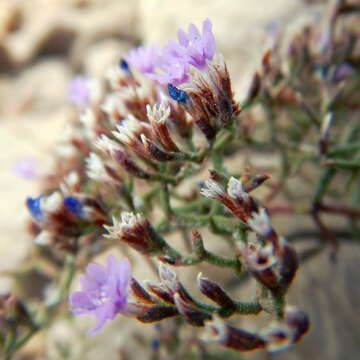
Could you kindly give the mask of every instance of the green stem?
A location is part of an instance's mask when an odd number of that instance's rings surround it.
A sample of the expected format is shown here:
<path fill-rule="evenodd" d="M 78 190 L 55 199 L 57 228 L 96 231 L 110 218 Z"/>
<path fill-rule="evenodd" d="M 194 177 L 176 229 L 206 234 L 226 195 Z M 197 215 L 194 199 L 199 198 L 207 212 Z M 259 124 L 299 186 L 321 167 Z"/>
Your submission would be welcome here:
<path fill-rule="evenodd" d="M 334 168 L 338 168 L 346 170 L 360 170 L 360 164 L 359 160 L 354 161 L 348 160 L 332 159 L 326 161 L 326 166 Z"/>

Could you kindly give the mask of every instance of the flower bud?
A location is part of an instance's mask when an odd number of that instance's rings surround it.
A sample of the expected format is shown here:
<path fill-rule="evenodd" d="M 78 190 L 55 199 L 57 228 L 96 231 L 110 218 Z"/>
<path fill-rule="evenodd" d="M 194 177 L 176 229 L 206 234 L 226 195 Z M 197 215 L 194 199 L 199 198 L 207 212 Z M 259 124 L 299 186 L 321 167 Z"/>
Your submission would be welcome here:
<path fill-rule="evenodd" d="M 156 135 L 156 137 L 160 142 L 163 147 L 168 151 L 178 151 L 178 148 L 171 138 L 167 123 L 166 123 L 170 115 L 171 110 L 170 106 L 166 106 L 162 103 L 158 105 L 156 104 L 152 107 L 148 104 L 146 107 L 147 112 L 147 116 L 152 127 Z"/>
<path fill-rule="evenodd" d="M 120 221 L 113 217 L 113 226 L 104 226 L 109 233 L 105 237 L 121 241 L 126 243 L 141 253 L 149 255 L 154 254 L 161 253 L 165 245 L 164 241 L 158 235 L 147 219 L 143 217 L 139 214 L 135 214 L 130 212 L 122 212 Z"/>
<path fill-rule="evenodd" d="M 228 324 L 219 318 L 214 316 L 213 320 L 205 322 L 205 325 L 208 331 L 208 334 L 202 337 L 202 340 L 206 342 L 212 342 L 220 344 L 226 347 L 231 348 L 238 351 L 249 351 L 264 348 L 266 343 L 262 337 L 254 333 L 249 332 Z"/>
<path fill-rule="evenodd" d="M 148 138 L 143 134 L 141 134 L 140 137 L 144 147 L 147 151 L 155 160 L 160 161 L 169 161 L 176 160 L 176 155 L 175 153 L 162 150 L 159 146 L 156 145 L 156 143 Z"/>
<path fill-rule="evenodd" d="M 248 271 L 258 280 L 271 290 L 271 291 L 276 292 L 279 290 L 278 277 L 275 271 L 275 267 L 277 263 L 278 259 L 273 254 L 273 246 L 269 243 L 265 248 L 258 244 L 254 245 L 247 247 L 241 245 L 241 251 L 244 258 L 245 264 Z"/>
<path fill-rule="evenodd" d="M 217 284 L 213 282 L 206 278 L 202 277 L 201 273 L 198 274 L 197 281 L 199 290 L 206 296 L 219 305 L 225 308 L 226 315 L 229 316 L 236 310 L 236 305 L 226 292 Z"/>
<path fill-rule="evenodd" d="M 283 319 L 279 322 L 275 322 L 270 325 L 267 329 L 262 332 L 262 336 L 263 336 L 267 343 L 266 348 L 271 352 L 284 350 L 294 343 L 298 342 L 303 335 L 308 331 L 309 327 L 309 322 L 307 314 L 304 312 L 291 306 L 287 306 L 284 311 Z"/>
<path fill-rule="evenodd" d="M 130 283 L 130 287 L 135 298 L 142 303 L 149 305 L 151 305 L 155 304 L 151 296 L 140 284 L 135 278 L 132 278 Z"/>
<path fill-rule="evenodd" d="M 287 306 L 284 313 L 284 321 L 292 330 L 293 328 L 293 341 L 294 343 L 298 342 L 301 338 L 308 330 L 310 326 L 309 318 L 308 317 L 306 313 L 296 308 L 291 306 Z"/>
<path fill-rule="evenodd" d="M 290 328 L 286 324 L 280 323 L 273 323 L 270 327 L 261 333 L 262 337 L 266 342 L 266 349 L 271 352 L 281 351 L 288 348 L 292 343 L 292 332 Z"/>
<path fill-rule="evenodd" d="M 82 194 L 73 195 L 65 196 L 63 200 L 65 208 L 72 213 L 77 216 L 95 224 L 101 226 L 105 223 L 107 223 L 107 216 L 105 212 L 97 201 L 97 200 L 92 197 Z"/>
<path fill-rule="evenodd" d="M 205 250 L 203 240 L 201 234 L 195 229 L 192 230 L 192 235 L 191 239 L 192 247 L 196 255 L 199 259 L 199 260 L 203 259 L 203 258 L 205 254 Z"/>
<path fill-rule="evenodd" d="M 179 312 L 189 324 L 193 325 L 191 326 L 201 327 L 205 325 L 205 321 L 213 319 L 211 315 L 201 310 L 199 310 L 190 305 L 182 299 L 182 298 L 177 292 L 174 297 L 175 303 L 177 308 Z"/>
<path fill-rule="evenodd" d="M 285 242 L 282 246 L 282 248 L 279 260 L 279 267 L 280 285 L 285 288 L 289 286 L 294 278 L 299 265 L 296 252 L 290 245 Z"/>
<path fill-rule="evenodd" d="M 171 306 L 155 305 L 147 308 L 142 314 L 137 317 L 138 320 L 144 323 L 151 323 L 156 322 L 172 317 L 179 315 L 179 313 L 175 306 Z"/>
<path fill-rule="evenodd" d="M 121 148 L 117 148 L 112 151 L 112 156 L 114 160 L 118 162 L 127 173 L 136 177 L 143 179 L 149 179 L 150 175 L 139 167 L 134 161 L 132 161 L 128 154 L 123 150 Z"/>
<path fill-rule="evenodd" d="M 255 73 L 252 78 L 251 81 L 248 92 L 247 93 L 246 98 L 244 102 L 245 104 L 249 104 L 256 98 L 259 93 L 261 89 L 261 80 L 260 76 L 258 72 L 255 72 Z"/>
<path fill-rule="evenodd" d="M 172 292 L 160 285 L 145 279 L 144 283 L 145 283 L 148 290 L 157 297 L 162 300 L 166 302 L 171 304 L 175 304 Z"/>
<path fill-rule="evenodd" d="M 95 153 L 91 152 L 85 161 L 87 170 L 88 177 L 97 181 L 112 185 L 117 183 L 121 181 L 121 177 L 117 173 L 115 169 L 107 164 L 105 164 L 103 160 Z"/>

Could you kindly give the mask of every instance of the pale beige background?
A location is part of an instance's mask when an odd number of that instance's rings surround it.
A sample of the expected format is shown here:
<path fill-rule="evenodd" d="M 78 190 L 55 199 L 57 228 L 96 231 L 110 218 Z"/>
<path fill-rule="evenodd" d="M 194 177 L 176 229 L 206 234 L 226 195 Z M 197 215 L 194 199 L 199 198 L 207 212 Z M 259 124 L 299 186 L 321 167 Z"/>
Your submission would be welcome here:
<path fill-rule="evenodd" d="M 190 21 L 199 25 L 206 16 L 212 20 L 219 50 L 225 54 L 236 89 L 241 94 L 246 87 L 249 70 L 255 67 L 267 40 L 266 28 L 269 23 L 278 22 L 281 28 L 312 18 L 317 18 L 323 10 L 322 5 L 310 6 L 298 0 L 89 0 L 0 0 L 0 221 L 0 271 L 12 269 L 22 262 L 32 242 L 23 230 L 25 215 L 24 200 L 27 195 L 36 195 L 38 191 L 36 180 L 24 180 L 15 175 L 12 170 L 13 164 L 27 156 L 34 156 L 38 163 L 37 170 L 40 175 L 48 166 L 53 145 L 67 121 L 76 115 L 65 99 L 66 87 L 73 74 L 81 70 L 98 77 L 110 63 L 116 62 L 121 54 L 140 41 L 156 41 L 162 43 L 176 34 L 177 27 L 186 27 Z M 360 305 L 359 276 L 360 254 L 358 248 L 347 246 L 342 249 L 337 266 L 328 262 L 328 254 L 324 254 L 300 271 L 290 296 L 293 303 L 308 311 L 312 319 L 312 328 L 310 334 L 302 343 L 286 353 L 274 356 L 259 353 L 249 357 L 285 359 L 355 360 L 360 352 L 359 316 L 349 309 Z M 91 349 L 99 345 L 109 359 L 116 359 L 114 350 L 107 346 L 109 332 L 93 338 L 88 344 L 90 350 L 84 358 L 95 358 Z M 6 277 L 0 277 L 0 292 L 9 289 L 10 283 Z M 116 338 L 115 344 L 127 342 L 123 328 L 122 336 Z M 66 324 L 59 323 L 53 332 L 60 331 Z M 140 268 L 137 276 L 141 279 Z"/>

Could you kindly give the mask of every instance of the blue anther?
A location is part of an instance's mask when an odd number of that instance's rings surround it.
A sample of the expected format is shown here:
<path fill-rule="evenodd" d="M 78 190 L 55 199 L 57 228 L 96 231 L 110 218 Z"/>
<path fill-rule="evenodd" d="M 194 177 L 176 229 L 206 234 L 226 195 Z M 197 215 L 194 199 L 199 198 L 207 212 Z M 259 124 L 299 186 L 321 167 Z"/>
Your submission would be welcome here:
<path fill-rule="evenodd" d="M 168 92 L 170 97 L 174 100 L 181 104 L 186 104 L 187 101 L 189 97 L 187 93 L 184 91 L 177 88 L 171 84 L 168 84 Z"/>
<path fill-rule="evenodd" d="M 76 215 L 80 216 L 83 214 L 84 208 L 83 206 L 77 198 L 73 196 L 65 196 L 63 202 L 66 209 L 72 213 Z"/>
<path fill-rule="evenodd" d="M 151 341 L 151 348 L 153 351 L 157 351 L 160 345 L 160 343 L 159 339 L 155 338 L 154 337 Z"/>
<path fill-rule="evenodd" d="M 128 72 L 130 71 L 129 65 L 127 61 L 125 59 L 121 58 L 119 64 L 119 66 L 123 71 Z"/>
<path fill-rule="evenodd" d="M 38 221 L 42 221 L 44 217 L 43 211 L 42 211 L 40 202 L 42 197 L 42 195 L 34 198 L 30 197 L 29 196 L 26 200 L 26 205 L 31 215 L 34 219 Z"/>
<path fill-rule="evenodd" d="M 319 74 L 322 79 L 325 79 L 328 73 L 329 69 L 329 67 L 325 65 L 321 64 L 315 64 L 314 67 L 315 71 Z"/>

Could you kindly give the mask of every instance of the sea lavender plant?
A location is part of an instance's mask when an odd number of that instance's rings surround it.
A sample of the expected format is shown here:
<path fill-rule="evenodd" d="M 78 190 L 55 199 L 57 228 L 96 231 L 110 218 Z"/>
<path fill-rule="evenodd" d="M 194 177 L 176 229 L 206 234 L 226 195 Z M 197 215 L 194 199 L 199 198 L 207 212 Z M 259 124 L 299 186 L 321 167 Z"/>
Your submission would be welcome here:
<path fill-rule="evenodd" d="M 262 349 L 279 351 L 299 341 L 309 328 L 309 319 L 303 311 L 289 304 L 286 296 L 299 266 L 330 244 L 334 260 L 340 239 L 358 239 L 359 202 L 359 124 L 356 113 L 359 106 L 359 54 L 354 45 L 354 23 L 349 20 L 360 9 L 341 1 L 333 7 L 324 30 L 318 25 L 310 25 L 288 42 L 278 38 L 271 49 L 266 50 L 243 102 L 235 101 L 225 60 L 217 53 L 210 20 L 204 20 L 202 32 L 191 24 L 187 33 L 179 29 L 178 40 L 172 40 L 162 47 L 155 45 L 135 48 L 107 73 L 111 91 L 87 97 L 86 108 L 81 109 L 80 120 L 59 148 L 56 167 L 44 180 L 42 195 L 26 200 L 32 219 L 28 227 L 43 250 L 41 256 L 61 270 L 58 288 L 51 301 L 45 297 L 41 316 L 18 307 L 13 314 L 7 308 L 20 301 L 6 294 L 1 299 L 1 321 L 16 330 L 3 335 L 7 360 L 35 333 L 60 313 L 76 269 L 87 263 L 87 273 L 80 278 L 82 290 L 69 293 L 69 309 L 75 314 L 94 315 L 98 321 L 92 332 L 97 331 L 109 320 L 121 322 L 120 316 L 132 317 L 143 323 L 156 323 L 155 334 L 148 344 L 148 351 L 156 358 L 167 358 L 170 351 L 183 358 L 210 358 L 206 345 L 211 343 L 240 352 Z M 130 273 L 129 260 L 123 259 L 119 264 L 111 254 L 106 267 L 91 261 L 100 252 L 110 252 L 117 248 L 132 256 L 131 250 L 137 252 L 152 266 L 158 268 L 158 281 L 138 281 Z M 315 228 L 280 236 L 272 218 L 279 214 L 292 220 L 297 214 L 308 215 L 314 220 Z M 250 166 L 232 166 L 228 159 L 238 157 L 246 147 L 250 164 L 253 150 L 278 157 L 280 166 L 270 163 L 263 170 Z M 191 283 L 182 276 L 182 267 L 197 268 L 200 264 L 209 264 L 209 276 L 198 273 L 196 284 L 205 302 L 194 292 L 189 290 Z M 351 232 L 328 227 L 320 216 L 326 212 L 341 215 L 349 221 Z M 241 317 L 267 312 L 268 324 L 251 331 L 241 326 Z M 257 293 L 247 301 L 236 299 L 235 288 L 252 279 Z M 297 255 L 293 243 L 309 236 L 317 239 L 313 247 Z M 232 276 L 226 284 L 211 280 L 211 267 L 223 274 L 223 269 L 231 270 Z M 182 326 L 201 328 L 190 338 L 180 334 Z M 300 199 L 294 190 L 293 179 L 300 179 L 305 189 Z M 180 236 L 186 250 L 182 250 L 171 240 L 174 233 Z M 231 353 L 227 352 L 210 355 L 214 358 L 231 358 Z M 222 255 L 213 249 L 214 242 L 220 245 Z M 329 187 L 337 178 L 341 186 Z M 310 173 L 305 169 L 312 164 L 316 166 Z M 263 115 L 258 120 L 260 107 Z M 173 336 L 163 336 L 170 331 Z M 254 196 L 257 191 L 261 200 Z"/>

